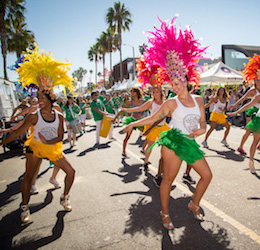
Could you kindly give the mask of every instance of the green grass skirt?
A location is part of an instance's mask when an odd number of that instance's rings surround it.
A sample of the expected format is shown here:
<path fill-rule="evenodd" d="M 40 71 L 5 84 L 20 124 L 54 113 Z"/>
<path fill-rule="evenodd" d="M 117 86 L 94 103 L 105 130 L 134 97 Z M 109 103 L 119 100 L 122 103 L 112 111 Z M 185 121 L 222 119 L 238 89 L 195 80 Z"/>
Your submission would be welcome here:
<path fill-rule="evenodd" d="M 132 117 L 131 116 L 127 117 L 125 117 L 127 116 L 123 117 L 123 125 L 127 125 L 133 122 L 137 121 L 137 119 L 135 119 Z M 144 128 L 144 126 L 140 126 L 142 127 L 134 127 L 134 129 L 138 129 L 143 130 Z"/>
<path fill-rule="evenodd" d="M 200 147 L 195 141 L 195 140 L 191 138 L 184 134 L 182 134 L 180 130 L 176 129 L 170 129 L 170 130 L 162 132 L 159 136 L 159 140 L 158 140 L 153 144 L 149 150 L 158 143 L 159 146 L 163 145 L 167 147 L 169 149 L 173 150 L 178 157 L 182 160 L 183 160 L 189 164 L 189 165 L 195 163 L 195 162 L 203 157 L 205 153 L 201 150 L 199 149 Z"/>
<path fill-rule="evenodd" d="M 260 133 L 260 117 L 256 116 L 253 116 L 251 120 L 246 126 L 249 130 L 253 132 Z"/>
<path fill-rule="evenodd" d="M 259 109 L 257 107 L 253 106 L 251 107 L 245 111 L 246 115 L 250 117 L 258 112 Z"/>

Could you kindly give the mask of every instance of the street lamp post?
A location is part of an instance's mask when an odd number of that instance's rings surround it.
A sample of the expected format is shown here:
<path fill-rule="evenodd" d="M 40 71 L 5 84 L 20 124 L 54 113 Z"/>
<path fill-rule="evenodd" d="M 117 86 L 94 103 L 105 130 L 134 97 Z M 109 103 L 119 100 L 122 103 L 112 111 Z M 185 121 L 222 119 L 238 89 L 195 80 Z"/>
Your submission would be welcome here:
<path fill-rule="evenodd" d="M 132 79 L 134 82 L 135 78 L 135 59 L 134 46 L 128 44 L 124 44 L 122 45 L 132 47 L 133 53 L 133 75 Z"/>

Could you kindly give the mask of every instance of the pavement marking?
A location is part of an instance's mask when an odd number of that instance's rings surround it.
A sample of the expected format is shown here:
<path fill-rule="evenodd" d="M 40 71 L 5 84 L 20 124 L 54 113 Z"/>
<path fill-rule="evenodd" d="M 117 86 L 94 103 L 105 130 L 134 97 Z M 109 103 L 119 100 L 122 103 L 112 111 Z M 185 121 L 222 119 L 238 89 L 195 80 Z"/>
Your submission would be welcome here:
<path fill-rule="evenodd" d="M 259 235 L 252 230 L 245 226 L 228 215 L 222 211 L 202 198 L 201 200 L 201 204 L 212 212 L 217 216 L 218 216 L 238 230 L 249 237 L 254 241 L 260 245 L 260 235 Z M 179 183 L 175 181 L 174 182 L 174 183 L 179 190 L 188 195 L 192 196 L 193 194 L 191 191 Z M 126 152 L 135 158 L 140 162 L 143 162 L 138 155 L 127 149 Z M 114 142 L 114 143 L 121 147 L 122 147 L 123 142 L 119 139 L 115 137 L 118 140 Z M 157 172 L 157 168 L 156 168 L 151 164 L 149 164 L 149 169 L 152 169 L 155 173 Z"/>

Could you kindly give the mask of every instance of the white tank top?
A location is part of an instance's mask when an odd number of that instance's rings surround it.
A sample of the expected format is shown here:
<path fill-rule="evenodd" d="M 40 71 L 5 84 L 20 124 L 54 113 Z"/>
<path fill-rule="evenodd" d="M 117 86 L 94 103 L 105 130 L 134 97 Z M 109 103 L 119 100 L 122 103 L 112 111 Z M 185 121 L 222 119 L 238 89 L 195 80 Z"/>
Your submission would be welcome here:
<path fill-rule="evenodd" d="M 40 109 L 38 109 L 37 112 L 38 118 L 37 122 L 34 127 L 33 136 L 34 138 L 40 142 L 42 142 L 41 141 L 38 134 L 39 132 L 44 136 L 47 141 L 56 138 L 58 135 L 59 121 L 58 112 L 54 109 L 53 109 L 55 116 L 55 117 L 54 121 L 49 122 L 44 120 L 41 114 Z"/>
<path fill-rule="evenodd" d="M 260 109 L 260 103 L 258 103 L 253 106 L 259 109 Z M 253 97 L 255 97 L 260 94 L 258 90 L 256 88 L 256 95 Z M 258 116 L 259 116 L 259 115 L 258 114 Z"/>
<path fill-rule="evenodd" d="M 201 115 L 200 109 L 195 98 L 196 95 L 191 95 L 195 105 L 194 107 L 185 107 L 179 100 L 177 96 L 172 99 L 176 99 L 177 107 L 174 111 L 171 116 L 171 121 L 170 123 L 172 128 L 180 129 L 182 133 L 188 135 L 193 132 L 193 130 L 198 128 Z"/>
<path fill-rule="evenodd" d="M 226 106 L 226 102 L 224 103 L 222 103 L 219 99 L 216 104 L 215 102 L 214 110 L 215 112 L 223 114 L 222 113 L 224 112 L 218 108 L 220 108 L 224 110 Z"/>
<path fill-rule="evenodd" d="M 151 116 L 152 115 L 160 109 L 161 105 L 157 104 L 153 101 L 150 112 L 151 112 Z M 166 119 L 166 118 L 162 120 L 157 126 L 161 126 L 165 125 Z"/>

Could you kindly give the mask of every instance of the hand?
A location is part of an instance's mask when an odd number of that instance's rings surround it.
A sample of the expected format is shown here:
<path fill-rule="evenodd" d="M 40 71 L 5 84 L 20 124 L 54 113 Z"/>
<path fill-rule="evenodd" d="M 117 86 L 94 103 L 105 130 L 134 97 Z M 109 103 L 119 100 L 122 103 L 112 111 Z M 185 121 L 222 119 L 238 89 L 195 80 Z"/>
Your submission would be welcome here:
<path fill-rule="evenodd" d="M 133 128 L 131 124 L 128 125 L 123 128 L 123 133 L 130 133 L 131 132 Z"/>
<path fill-rule="evenodd" d="M 127 109 L 126 108 L 122 108 L 121 107 L 120 112 L 126 112 Z"/>
<path fill-rule="evenodd" d="M 16 119 L 13 115 L 10 120 L 10 121 L 14 122 L 12 121 L 16 121 L 14 120 Z"/>
<path fill-rule="evenodd" d="M 42 143 L 46 144 L 46 140 L 44 136 L 39 132 L 38 135 Z"/>
<path fill-rule="evenodd" d="M 206 132 L 206 129 L 202 128 L 197 128 L 199 129 L 194 129 L 192 133 L 188 135 L 190 136 L 188 137 L 194 137 L 194 139 L 203 134 Z"/>
<path fill-rule="evenodd" d="M 227 109 L 232 110 L 236 107 L 233 105 L 229 105 L 227 108 Z"/>
<path fill-rule="evenodd" d="M 0 129 L 0 134 L 5 134 L 11 132 L 11 130 L 9 129 L 2 129 L 1 131 Z"/>
<path fill-rule="evenodd" d="M 226 115 L 230 116 L 233 117 L 231 116 L 236 116 L 236 112 L 227 112 Z"/>

